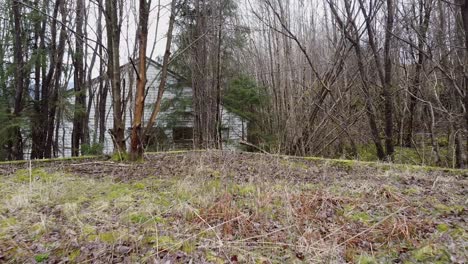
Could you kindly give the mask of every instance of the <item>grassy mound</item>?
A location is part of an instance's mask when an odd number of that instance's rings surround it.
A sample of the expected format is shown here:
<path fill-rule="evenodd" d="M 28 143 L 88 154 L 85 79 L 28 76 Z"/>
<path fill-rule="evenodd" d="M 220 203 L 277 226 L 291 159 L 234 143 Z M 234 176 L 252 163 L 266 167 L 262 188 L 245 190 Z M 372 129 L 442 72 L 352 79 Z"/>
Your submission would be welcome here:
<path fill-rule="evenodd" d="M 72 263 L 110 263 L 114 262 L 141 263 L 347 263 L 465 263 L 467 234 L 466 189 L 466 171 L 447 171 L 431 168 L 317 159 L 301 159 L 253 154 L 221 152 L 192 152 L 149 155 L 144 163 L 132 164 L 88 160 L 35 163 L 30 170 L 27 164 L 0 166 L 0 193 L 0 263 L 54 263 L 62 261 Z"/>

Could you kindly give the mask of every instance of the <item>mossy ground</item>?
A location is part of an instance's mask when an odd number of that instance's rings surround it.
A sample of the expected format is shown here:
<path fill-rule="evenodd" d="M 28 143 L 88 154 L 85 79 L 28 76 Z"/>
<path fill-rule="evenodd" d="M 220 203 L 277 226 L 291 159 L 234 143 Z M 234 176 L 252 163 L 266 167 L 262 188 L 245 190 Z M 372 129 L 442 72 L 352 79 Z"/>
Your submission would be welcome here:
<path fill-rule="evenodd" d="M 440 160 L 436 163 L 435 155 L 432 148 L 430 140 L 423 145 L 418 145 L 417 148 L 411 148 L 399 146 L 395 146 L 395 152 L 393 158 L 395 163 L 413 165 L 425 165 L 435 167 L 454 167 L 455 163 L 452 157 L 454 157 L 453 150 L 447 148 L 447 144 L 441 144 L 439 150 Z M 371 144 L 367 145 L 359 145 L 357 148 L 357 157 L 353 157 L 349 155 L 344 154 L 344 156 L 348 156 L 350 158 L 355 158 L 361 161 L 377 161 L 378 159 L 376 150 L 374 145 Z"/>
<path fill-rule="evenodd" d="M 466 192 L 467 182 L 464 171 L 431 170 L 389 165 L 379 166 L 364 163 L 335 160 L 307 159 L 223 152 L 152 154 L 144 162 L 135 164 L 100 161 L 63 164 L 59 166 L 49 163 L 29 169 L 21 166 L 0 178 L 0 263 L 53 263 L 62 261 L 74 263 L 88 262 L 167 263 L 284 263 L 466 263 Z"/>

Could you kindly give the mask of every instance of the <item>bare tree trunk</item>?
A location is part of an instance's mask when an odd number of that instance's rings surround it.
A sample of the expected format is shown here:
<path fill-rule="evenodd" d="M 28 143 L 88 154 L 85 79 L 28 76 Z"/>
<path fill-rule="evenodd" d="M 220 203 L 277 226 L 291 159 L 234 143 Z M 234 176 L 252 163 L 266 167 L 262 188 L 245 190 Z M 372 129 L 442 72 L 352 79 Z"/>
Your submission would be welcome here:
<path fill-rule="evenodd" d="M 417 96 L 421 96 L 419 95 L 421 88 L 421 76 L 425 60 L 424 47 L 427 40 L 427 33 L 431 16 L 432 6 L 432 0 L 419 1 L 419 9 L 417 31 L 417 58 L 414 81 L 413 80 L 412 84 L 409 89 L 410 90 L 409 99 L 409 118 L 407 124 L 407 131 L 404 138 L 404 144 L 407 148 L 412 146 L 413 137 L 414 117 L 416 109 L 417 103 Z M 418 15 L 414 13 L 414 16 Z"/>
<path fill-rule="evenodd" d="M 460 148 L 459 167 L 461 168 L 465 168 L 468 162 L 466 153 L 468 152 L 468 0 L 464 0 L 461 6 L 461 13 L 462 21 L 464 32 L 464 45 L 465 47 L 464 58 L 459 58 L 463 61 L 464 59 L 464 67 L 463 71 L 464 77 L 464 85 L 462 86 L 464 89 L 464 99 L 463 97 L 464 105 L 464 116 L 465 118 L 464 133 L 461 135 L 459 140 Z M 463 140 L 466 144 L 467 147 L 463 148 Z"/>
<path fill-rule="evenodd" d="M 100 144 L 104 144 L 106 129 L 106 104 L 107 96 L 109 89 L 109 83 L 102 80 L 99 80 L 99 100 L 98 104 L 99 120 L 99 142 Z M 100 72 L 103 72 L 102 68 Z"/>
<path fill-rule="evenodd" d="M 63 4 L 62 0 L 55 1 L 52 18 L 50 29 L 51 33 L 51 42 L 49 46 L 49 50 L 50 64 L 47 73 L 43 72 L 43 76 L 41 94 L 41 109 L 42 135 L 41 139 L 42 143 L 41 145 L 42 149 L 42 157 L 50 157 L 52 150 L 51 151 L 52 146 L 48 144 L 48 135 L 50 119 L 49 120 L 50 102 L 51 92 L 53 91 L 54 83 L 54 74 L 58 66 L 57 59 L 58 55 L 61 50 L 58 50 L 56 41 L 57 33 L 57 26 L 58 22 L 57 18 Z M 62 22 L 64 19 L 62 16 Z"/>
<path fill-rule="evenodd" d="M 464 133 L 460 130 L 459 130 L 455 132 L 455 148 L 456 164 L 457 168 L 461 168 L 461 169 L 465 168 L 465 161 L 463 143 L 463 138 L 462 133 Z"/>
<path fill-rule="evenodd" d="M 105 2 L 105 9 L 108 49 L 108 77 L 110 80 L 112 91 L 113 122 L 113 129 L 110 131 L 114 141 L 114 147 L 117 152 L 126 152 L 125 133 L 125 125 L 123 119 L 122 94 L 121 87 L 120 55 L 120 38 L 121 24 L 119 20 L 119 12 L 123 12 L 117 1 L 107 0 Z"/>
<path fill-rule="evenodd" d="M 142 158 L 144 149 L 143 144 L 142 131 L 142 119 L 144 115 L 144 109 L 146 78 L 146 52 L 147 48 L 148 26 L 149 11 L 151 6 L 151 0 L 148 1 L 144 0 L 139 0 L 139 27 L 137 37 L 139 44 L 139 60 L 138 65 L 136 94 L 135 99 L 135 108 L 131 136 L 131 160 L 135 161 Z"/>
<path fill-rule="evenodd" d="M 365 20 L 367 34 L 370 47 L 372 51 L 378 75 L 383 87 L 384 106 L 385 128 L 386 159 L 392 159 L 394 151 L 393 140 L 393 116 L 392 73 L 392 66 L 390 50 L 391 47 L 394 18 L 394 9 L 393 0 L 387 0 L 387 11 L 385 31 L 383 66 L 379 54 L 373 24 L 373 18 L 372 14 L 374 11 L 375 6 L 371 6 L 370 10 L 367 11 L 363 0 L 359 0 L 361 10 Z"/>
<path fill-rule="evenodd" d="M 44 35 L 46 25 L 45 23 L 46 19 L 38 19 L 34 24 L 34 48 L 35 50 L 34 55 L 35 59 L 34 90 L 34 106 L 33 108 L 34 112 L 32 118 L 31 126 L 32 138 L 31 155 L 31 159 L 43 158 L 44 149 L 43 132 L 43 114 L 41 113 L 41 74 L 46 66 L 44 58 L 42 53 L 46 51 L 43 49 Z M 39 0 L 35 0 L 34 5 L 38 10 L 41 10 L 40 4 Z M 46 78 L 43 74 L 42 78 Z M 36 12 L 38 15 L 39 13 L 37 10 Z"/>
<path fill-rule="evenodd" d="M 220 3 L 218 7 L 219 11 L 218 16 L 219 21 L 218 28 L 217 56 L 216 63 L 216 114 L 215 118 L 216 128 L 216 134 L 215 138 L 216 142 L 215 144 L 216 148 L 223 150 L 223 145 L 222 132 L 222 124 L 221 101 L 221 57 L 222 37 L 223 15 L 223 8 Z"/>
<path fill-rule="evenodd" d="M 429 125 L 431 139 L 432 151 L 434 155 L 434 163 L 437 165 L 441 165 L 441 161 L 439 147 L 435 130 L 435 118 L 434 111 L 433 107 L 431 103 L 429 103 L 428 108 L 428 110 L 430 118 L 430 127 Z"/>
<path fill-rule="evenodd" d="M 108 80 L 102 77 L 105 75 L 104 70 L 104 66 L 105 62 L 103 58 L 102 36 L 103 32 L 102 27 L 102 20 L 103 10 L 99 9 L 98 19 L 97 26 L 97 42 L 100 44 L 98 50 L 100 62 L 99 65 L 99 70 L 98 89 L 96 99 L 97 100 L 95 112 L 95 117 L 96 115 L 95 121 L 98 125 L 94 127 L 99 127 L 98 142 L 103 145 L 104 144 L 106 128 L 106 105 L 108 90 Z"/>
<path fill-rule="evenodd" d="M 385 77 L 384 82 L 383 93 L 385 101 L 385 133 L 386 137 L 385 141 L 386 149 L 386 154 L 388 159 L 393 159 L 394 150 L 393 137 L 393 114 L 394 110 L 393 105 L 392 64 L 391 57 L 391 48 L 392 38 L 394 23 L 394 5 L 393 0 L 387 0 L 387 15 L 385 36 L 384 51 L 384 65 Z"/>
<path fill-rule="evenodd" d="M 45 146 L 44 157 L 49 158 L 53 157 L 53 136 L 55 124 L 56 110 L 61 78 L 62 74 L 62 68 L 63 58 L 65 51 L 66 40 L 67 36 L 66 31 L 66 9 L 64 1 L 60 0 L 57 0 L 55 8 L 57 13 L 60 9 L 61 21 L 61 27 L 58 46 L 56 46 L 54 40 L 54 47 L 51 51 L 52 63 L 48 73 L 46 83 L 47 87 L 43 86 L 43 100 L 46 99 L 47 101 L 43 106 L 43 112 L 46 116 L 47 122 L 45 126 L 45 133 L 46 137 L 44 138 Z M 53 35 L 55 38 L 55 33 Z"/>
<path fill-rule="evenodd" d="M 13 117 L 15 125 L 11 128 L 10 151 L 10 159 L 19 160 L 23 159 L 23 144 L 21 130 L 18 119 L 21 116 L 24 87 L 24 72 L 25 64 L 23 59 L 24 55 L 23 50 L 23 28 L 21 24 L 22 18 L 22 13 L 19 2 L 11 0 L 11 6 L 14 29 L 13 36 L 14 34 L 14 43 L 13 48 L 15 69 L 14 67 L 14 86 L 15 84 L 14 98 Z"/>
<path fill-rule="evenodd" d="M 208 21 L 209 17 L 208 15 L 209 3 L 205 0 L 196 0 L 194 5 L 195 17 L 194 33 L 190 41 L 197 42 L 193 45 L 192 54 L 192 63 L 191 67 L 192 75 L 193 97 L 194 121 L 194 144 L 195 148 L 209 148 L 213 147 L 215 143 L 216 125 L 214 122 L 214 112 L 212 107 L 215 99 L 215 94 L 212 93 L 212 89 L 208 81 L 210 77 L 209 64 L 208 58 L 209 54 L 208 44 Z"/>
<path fill-rule="evenodd" d="M 79 154 L 80 146 L 84 137 L 83 132 L 84 126 L 83 122 L 85 118 L 86 104 L 85 72 L 83 63 L 84 55 L 84 49 L 83 28 L 85 12 L 84 11 L 84 0 L 77 0 L 76 11 L 76 32 L 75 36 L 76 40 L 76 48 L 74 56 L 74 81 L 75 101 L 72 136 L 72 156 L 78 156 Z"/>
<path fill-rule="evenodd" d="M 170 53 L 172 42 L 174 25 L 175 21 L 176 11 L 176 0 L 172 0 L 171 5 L 171 12 L 167 34 L 166 46 L 164 55 L 163 59 L 163 63 L 160 75 L 161 75 L 157 98 L 151 116 L 146 125 L 144 133 L 145 137 L 147 136 L 150 130 L 153 126 L 160 111 L 162 101 L 165 89 L 167 82 L 168 73 L 168 69 L 170 61 L 171 51 Z"/>
<path fill-rule="evenodd" d="M 367 74 L 365 69 L 364 62 L 358 29 L 352 15 L 350 3 L 345 1 L 345 5 L 347 16 L 347 23 L 343 22 L 340 18 L 338 13 L 333 3 L 330 2 L 330 7 L 338 23 L 342 29 L 344 33 L 346 38 L 353 44 L 357 59 L 358 68 L 360 77 L 362 82 L 362 88 L 364 95 L 366 110 L 366 114 L 368 118 L 370 130 L 371 130 L 372 139 L 376 148 L 378 158 L 381 160 L 385 159 L 385 154 L 383 146 L 381 140 L 379 130 L 376 119 L 376 112 L 372 102 Z M 352 29 L 347 29 L 346 25 L 349 23 Z"/>

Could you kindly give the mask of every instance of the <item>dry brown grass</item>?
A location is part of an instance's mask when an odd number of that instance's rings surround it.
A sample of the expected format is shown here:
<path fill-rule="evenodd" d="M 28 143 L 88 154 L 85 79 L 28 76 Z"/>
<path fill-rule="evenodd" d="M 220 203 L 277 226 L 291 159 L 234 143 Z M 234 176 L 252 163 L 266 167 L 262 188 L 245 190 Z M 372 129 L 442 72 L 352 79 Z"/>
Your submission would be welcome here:
<path fill-rule="evenodd" d="M 124 164 L 100 161 L 86 161 L 86 164 L 48 163 L 41 168 L 33 167 L 30 174 L 28 168 L 10 167 L 0 181 L 0 262 L 13 263 L 55 262 L 104 263 L 116 262 L 169 263 L 358 263 L 412 262 L 431 263 L 464 263 L 466 259 L 466 178 L 452 173 L 387 167 L 382 169 L 354 164 L 336 164 L 336 161 L 321 162 L 262 155 L 240 154 L 221 152 L 162 154 L 151 156 L 143 164 Z"/>

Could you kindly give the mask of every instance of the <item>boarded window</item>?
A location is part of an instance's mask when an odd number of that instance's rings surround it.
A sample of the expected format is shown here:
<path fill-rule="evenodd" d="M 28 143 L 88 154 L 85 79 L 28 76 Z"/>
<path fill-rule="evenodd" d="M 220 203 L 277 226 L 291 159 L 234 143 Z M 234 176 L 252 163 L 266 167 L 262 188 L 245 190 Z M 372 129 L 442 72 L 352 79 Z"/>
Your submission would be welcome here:
<path fill-rule="evenodd" d="M 192 141 L 193 139 L 193 128 L 191 127 L 174 127 L 173 130 L 173 140 L 175 143 L 182 142 Z"/>
<path fill-rule="evenodd" d="M 227 142 L 229 140 L 230 136 L 229 132 L 229 128 L 221 128 L 221 137 L 223 142 Z"/>

